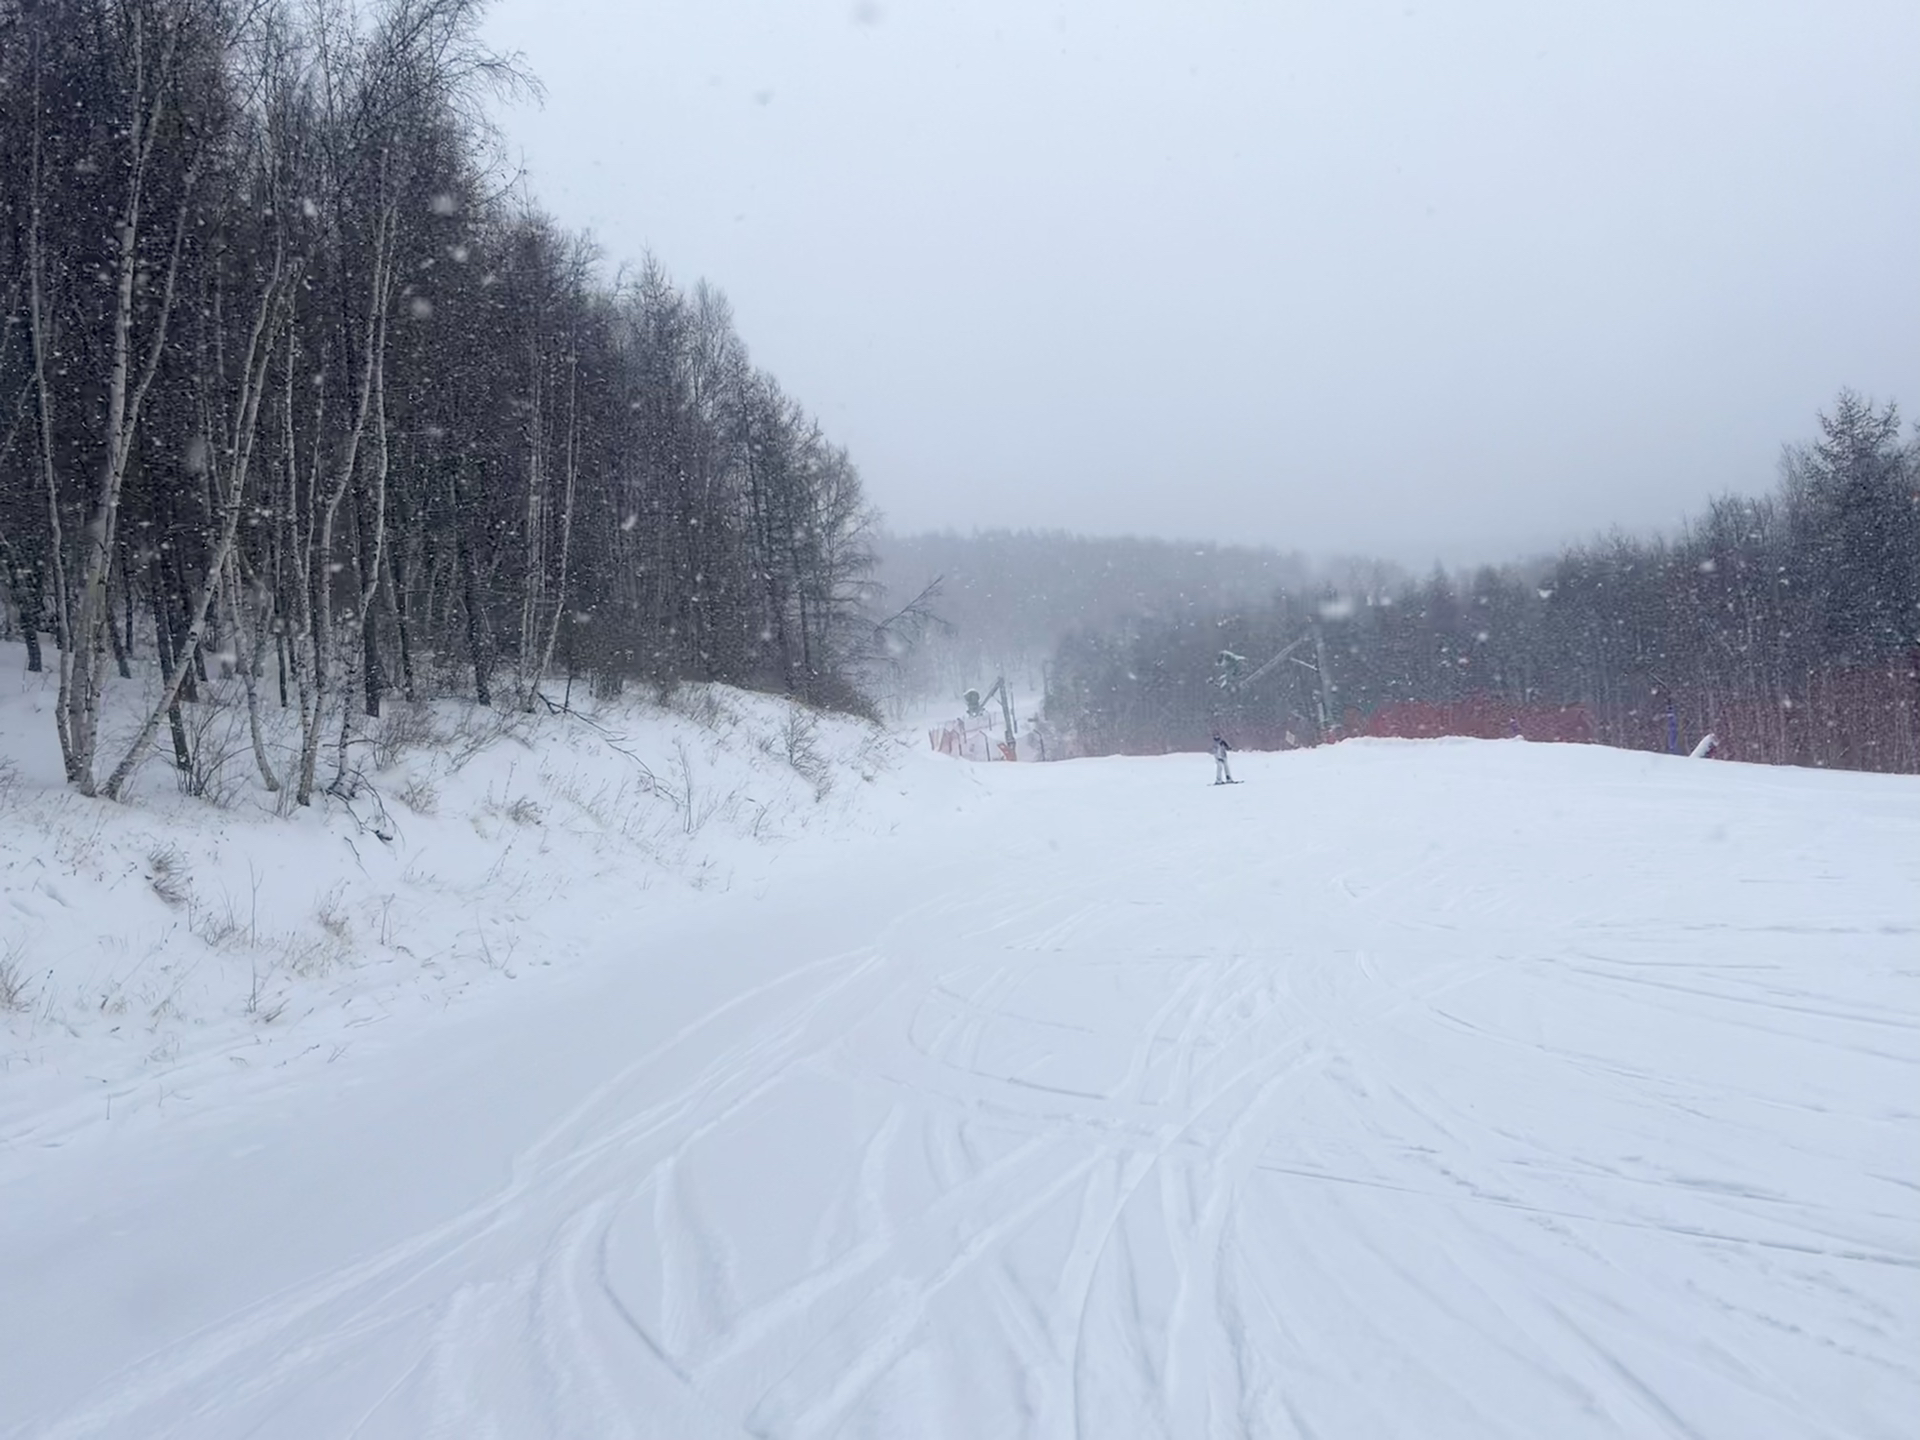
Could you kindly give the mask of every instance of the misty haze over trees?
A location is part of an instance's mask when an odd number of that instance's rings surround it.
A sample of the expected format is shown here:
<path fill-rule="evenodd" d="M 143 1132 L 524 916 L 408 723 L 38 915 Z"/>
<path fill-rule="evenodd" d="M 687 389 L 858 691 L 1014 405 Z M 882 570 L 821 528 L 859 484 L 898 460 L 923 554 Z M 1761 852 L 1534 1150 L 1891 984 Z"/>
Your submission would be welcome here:
<path fill-rule="evenodd" d="M 221 665 L 245 676 L 248 705 L 297 709 L 302 739 L 294 774 L 277 776 L 253 726 L 261 781 L 309 802 L 323 746 L 345 758 L 356 712 L 377 716 L 385 696 L 464 691 L 483 704 L 531 706 L 544 677 L 710 679 L 780 690 L 820 704 L 861 707 L 853 676 L 875 637 L 861 620 L 870 514 L 850 458 L 748 357 L 717 291 L 679 288 L 652 263 L 607 281 L 591 242 L 548 221 L 492 164 L 485 104 L 534 82 L 478 39 L 480 0 L 384 0 L 359 17 L 346 6 L 203 0 L 0 0 L 0 548 L 6 626 L 26 639 L 30 669 L 58 665 L 57 729 L 69 782 L 114 796 L 164 725 L 183 776 L 194 763 L 182 713 Z M 104 748 L 102 688 L 145 658 L 163 677 L 140 732 Z"/>
<path fill-rule="evenodd" d="M 894 683 L 911 696 L 951 698 L 1003 671 L 1020 686 L 1037 694 L 1054 648 L 1076 629 L 1108 627 L 1147 613 L 1205 610 L 1264 600 L 1279 590 L 1303 590 L 1319 582 L 1384 588 L 1402 577 L 1395 567 L 1357 562 L 1327 564 L 1270 548 L 1132 537 L 1106 537 L 1000 529 L 973 533 L 883 534 L 875 543 L 878 576 L 892 590 L 909 591 L 938 580 L 934 610 L 944 624 L 899 659 Z"/>
<path fill-rule="evenodd" d="M 1764 499 L 1722 498 L 1673 541 L 1617 538 L 1567 550 L 1556 562 L 1356 591 L 1294 588 L 1254 605 L 1164 605 L 1124 623 L 1086 629 L 1064 639 L 1048 672 L 1047 718 L 1090 753 L 1204 749 L 1214 726 L 1250 746 L 1307 743 L 1342 734 L 1536 736 L 1654 749 L 1689 748 L 1706 732 L 1718 735 L 1722 754 L 1749 760 L 1911 772 L 1920 765 L 1920 441 L 1903 440 L 1897 411 L 1843 391 L 1811 444 L 1788 451 L 1778 492 Z"/>

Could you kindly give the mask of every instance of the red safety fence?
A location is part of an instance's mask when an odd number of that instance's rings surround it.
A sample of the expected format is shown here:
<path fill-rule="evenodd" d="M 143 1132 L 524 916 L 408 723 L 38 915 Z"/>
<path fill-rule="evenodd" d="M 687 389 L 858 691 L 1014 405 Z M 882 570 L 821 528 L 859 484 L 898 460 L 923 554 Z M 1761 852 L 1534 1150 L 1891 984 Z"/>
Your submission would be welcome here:
<path fill-rule="evenodd" d="M 936 752 L 956 758 L 983 761 L 992 760 L 991 745 L 984 728 L 968 728 L 964 721 L 953 721 L 929 731 L 930 745 Z"/>
<path fill-rule="evenodd" d="M 1689 686 L 1611 710 L 1603 717 L 1596 737 L 1606 743 L 1637 749 L 1666 750 L 1670 734 L 1678 732 L 1678 749 L 1684 754 L 1704 732 L 1717 735 L 1717 756 L 1754 762 L 1910 774 L 1920 772 L 1920 652 L 1877 665 L 1820 670 L 1803 678 L 1793 694 L 1763 694 L 1712 686 Z"/>
<path fill-rule="evenodd" d="M 1381 707 L 1363 719 L 1351 715 L 1345 734 L 1392 738 L 1423 739 L 1451 736 L 1488 739 L 1513 738 L 1547 742 L 1590 743 L 1598 738 L 1592 716 L 1584 706 L 1550 706 L 1512 703 L 1491 695 L 1477 694 L 1449 702 L 1400 702 Z"/>
<path fill-rule="evenodd" d="M 1715 757 L 1764 763 L 1920 774 L 1920 650 L 1891 657 L 1880 664 L 1824 668 L 1798 677 L 1791 694 L 1755 694 L 1751 688 L 1696 682 L 1668 687 L 1628 685 L 1620 698 L 1596 705 L 1521 703 L 1480 692 L 1446 702 L 1396 701 L 1366 713 L 1350 709 L 1331 739 L 1359 736 L 1413 739 L 1450 737 L 1603 744 L 1621 748 L 1689 754 L 1706 734 L 1716 735 Z M 1085 732 L 1049 735 L 1042 758 L 1205 752 L 1211 732 L 1189 712 L 1153 711 L 1144 705 Z M 1321 738 L 1302 723 L 1240 715 L 1215 722 L 1236 750 L 1283 750 L 1316 744 Z"/>
<path fill-rule="evenodd" d="M 1007 762 L 1068 758 L 1063 752 L 1050 754 L 1039 726 L 1030 726 L 1011 743 L 997 737 L 991 717 L 984 720 L 956 719 L 928 731 L 931 748 L 938 753 L 978 762 Z"/>
<path fill-rule="evenodd" d="M 1580 705 L 1552 706 L 1518 704 L 1481 693 L 1445 703 L 1405 702 L 1386 705 L 1365 716 L 1349 712 L 1343 734 L 1412 739 L 1452 736 L 1605 744 L 1626 748 L 1688 754 L 1706 733 L 1716 735 L 1715 756 L 1757 762 L 1902 773 L 1920 773 L 1920 656 L 1900 656 L 1882 666 L 1836 668 L 1807 675 L 1797 695 L 1760 695 L 1705 684 L 1650 691 L 1641 701 L 1614 704 L 1598 711 Z"/>

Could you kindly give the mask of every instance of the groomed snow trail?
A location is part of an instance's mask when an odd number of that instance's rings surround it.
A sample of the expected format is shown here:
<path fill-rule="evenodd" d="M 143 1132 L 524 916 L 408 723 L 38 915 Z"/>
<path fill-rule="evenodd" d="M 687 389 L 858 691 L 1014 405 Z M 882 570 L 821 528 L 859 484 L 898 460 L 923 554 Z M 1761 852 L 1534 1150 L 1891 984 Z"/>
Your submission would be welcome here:
<path fill-rule="evenodd" d="M 1234 760 L 1248 784 L 1215 790 L 1206 757 L 976 768 L 977 798 L 934 806 L 884 844 L 821 845 L 765 890 L 608 918 L 627 959 L 488 1000 L 298 1084 L 188 1097 L 172 1124 L 30 1138 L 0 1148 L 0 1433 L 23 1436 L 716 1437 L 1908 1436 L 1920 1405 L 1920 787 L 1910 780 L 1766 770 L 1571 747 L 1391 742 Z"/>

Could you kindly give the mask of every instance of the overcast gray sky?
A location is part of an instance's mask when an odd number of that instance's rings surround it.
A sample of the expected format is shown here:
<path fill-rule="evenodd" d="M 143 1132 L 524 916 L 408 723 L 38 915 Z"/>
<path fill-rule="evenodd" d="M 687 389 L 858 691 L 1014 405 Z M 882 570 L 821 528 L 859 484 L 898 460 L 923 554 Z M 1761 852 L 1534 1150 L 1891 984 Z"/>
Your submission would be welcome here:
<path fill-rule="evenodd" d="M 1769 488 L 1779 452 L 1844 383 L 1920 412 L 1920 5 L 1911 0 L 1467 0 L 1379 4 L 1361 0 L 499 0 L 490 35 L 525 54 L 550 91 L 543 108 L 509 111 L 506 132 L 546 209 L 595 233 L 613 260 L 651 250 L 686 283 L 704 275 L 728 292 L 752 354 L 849 446 L 894 529 L 1028 525 L 1264 542 L 1322 552 L 1374 552 L 1414 564 L 1516 556 L 1618 524 L 1642 530 L 1673 525 L 1713 492 Z"/>

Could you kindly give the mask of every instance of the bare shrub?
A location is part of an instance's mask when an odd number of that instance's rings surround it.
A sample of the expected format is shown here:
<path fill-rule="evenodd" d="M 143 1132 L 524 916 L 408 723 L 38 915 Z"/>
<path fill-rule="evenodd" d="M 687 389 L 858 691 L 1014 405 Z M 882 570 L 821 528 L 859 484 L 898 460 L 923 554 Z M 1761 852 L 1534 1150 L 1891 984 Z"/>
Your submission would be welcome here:
<path fill-rule="evenodd" d="M 21 963 L 21 950 L 18 942 L 9 942 L 6 952 L 0 956 L 0 1013 L 19 1013 L 28 1009 L 27 979 Z"/>
<path fill-rule="evenodd" d="M 722 797 L 712 786 L 703 787 L 696 782 L 693 761 L 684 739 L 675 738 L 674 746 L 680 783 L 677 793 L 670 786 L 661 792 L 679 809 L 684 834 L 696 835 L 711 820 L 724 810 L 737 809 L 741 799 L 738 789 Z"/>
<path fill-rule="evenodd" d="M 245 1006 L 245 1010 L 248 1015 L 260 1015 L 264 992 L 263 987 L 269 973 L 263 970 L 256 955 L 250 965 L 250 980 L 249 991 Z M 280 1010 L 275 1009 L 263 1017 L 269 1021 L 276 1017 Z"/>
<path fill-rule="evenodd" d="M 674 744 L 680 781 L 678 792 L 673 797 L 681 812 L 683 832 L 689 835 L 694 834 L 706 817 L 698 812 L 696 789 L 691 758 L 684 741 L 676 737 Z"/>
<path fill-rule="evenodd" d="M 819 747 L 819 716 L 803 706 L 793 705 L 788 708 L 781 725 L 780 739 L 785 759 L 792 769 L 814 788 L 816 800 L 823 799 L 831 789 L 832 776 L 830 763 Z"/>
<path fill-rule="evenodd" d="M 863 781 L 871 783 L 897 763 L 900 755 L 899 742 L 892 736 L 877 727 L 862 737 L 851 760 L 852 765 Z"/>
<path fill-rule="evenodd" d="M 535 826 L 544 822 L 543 808 L 531 797 L 524 795 L 516 797 L 511 794 L 515 767 L 510 766 L 503 794 L 496 796 L 490 786 L 484 805 L 485 812 L 503 817 L 512 824 L 522 826 Z"/>
<path fill-rule="evenodd" d="M 269 993 L 269 986 L 277 974 L 305 978 L 323 972 L 325 968 L 324 958 L 311 968 L 303 968 L 311 955 L 324 955 L 327 949 L 325 942 L 289 935 L 277 944 L 276 953 L 263 955 L 258 948 L 250 954 L 250 983 L 244 1011 L 264 1024 L 272 1024 L 284 1014 L 292 996 L 284 985 L 275 993 Z"/>
<path fill-rule="evenodd" d="M 246 936 L 247 926 L 239 917 L 229 898 L 218 907 L 189 904 L 189 928 L 209 947 L 218 950 L 240 942 Z"/>
<path fill-rule="evenodd" d="M 378 771 L 390 769 L 405 754 L 414 750 L 445 745 L 450 737 L 441 729 L 432 706 L 423 702 L 404 702 L 389 707 L 369 737 L 374 768 Z"/>
<path fill-rule="evenodd" d="M 13 761 L 4 757 L 0 757 L 0 812 L 11 808 L 19 783 L 19 774 L 17 766 Z"/>
<path fill-rule="evenodd" d="M 322 940 L 290 934 L 281 943 L 279 964 L 286 972 L 296 977 L 310 979 L 326 974 L 331 968 L 337 952 L 335 945 Z"/>
<path fill-rule="evenodd" d="M 202 905 L 189 893 L 188 902 L 188 927 L 212 949 L 222 949 L 235 945 L 257 950 L 260 940 L 258 917 L 261 876 L 249 861 L 251 888 L 249 915 L 242 920 L 230 895 L 223 894 L 220 906 Z"/>
<path fill-rule="evenodd" d="M 474 706 L 465 711 L 456 727 L 444 740 L 444 748 L 451 770 L 458 771 L 478 755 L 504 739 L 512 739 L 527 745 L 527 735 L 531 722 L 525 713 Z"/>
<path fill-rule="evenodd" d="M 199 703 L 181 706 L 190 762 L 185 772 L 176 771 L 181 790 L 221 809 L 229 808 L 247 783 L 252 770 L 250 738 L 247 731 L 244 708 L 233 701 L 233 686 L 207 687 L 205 698 Z"/>
<path fill-rule="evenodd" d="M 570 803 L 577 811 L 592 820 L 599 829 L 614 831 L 623 829 L 622 818 L 628 807 L 628 782 L 623 780 L 616 787 L 603 782 L 590 792 L 583 785 L 577 772 L 563 776 L 550 771 L 543 771 L 542 777 L 551 791 Z"/>
<path fill-rule="evenodd" d="M 439 791 L 430 779 L 422 776 L 410 776 L 395 797 L 412 812 L 423 817 L 431 817 L 437 814 L 440 800 Z"/>
<path fill-rule="evenodd" d="M 336 884 L 320 896 L 316 903 L 315 918 L 323 930 L 342 946 L 351 942 L 351 923 L 344 904 L 344 885 Z"/>
<path fill-rule="evenodd" d="M 520 942 L 518 936 L 508 929 L 501 939 L 501 943 L 497 949 L 495 943 L 488 935 L 484 925 L 476 925 L 473 933 L 476 941 L 476 954 L 489 970 L 506 970 L 511 964 Z"/>
<path fill-rule="evenodd" d="M 703 729 L 718 729 L 724 720 L 731 718 L 717 690 L 711 685 L 673 681 L 661 683 L 658 704 L 664 709 L 682 716 Z"/>
<path fill-rule="evenodd" d="M 486 812 L 500 817 L 517 826 L 531 827 L 541 825 L 544 820 L 544 810 L 538 802 L 527 796 L 495 798 L 490 793 L 484 807 Z"/>
<path fill-rule="evenodd" d="M 79 826 L 60 824 L 52 829 L 51 840 L 55 854 L 67 873 L 74 875 L 98 870 L 102 860 L 106 819 L 105 812 L 95 811 L 90 824 L 85 823 L 84 811 Z"/>
<path fill-rule="evenodd" d="M 148 882 L 155 894 L 169 907 L 177 908 L 189 901 L 191 892 L 185 859 L 176 846 L 169 843 L 155 848 L 148 855 L 149 869 Z"/>

